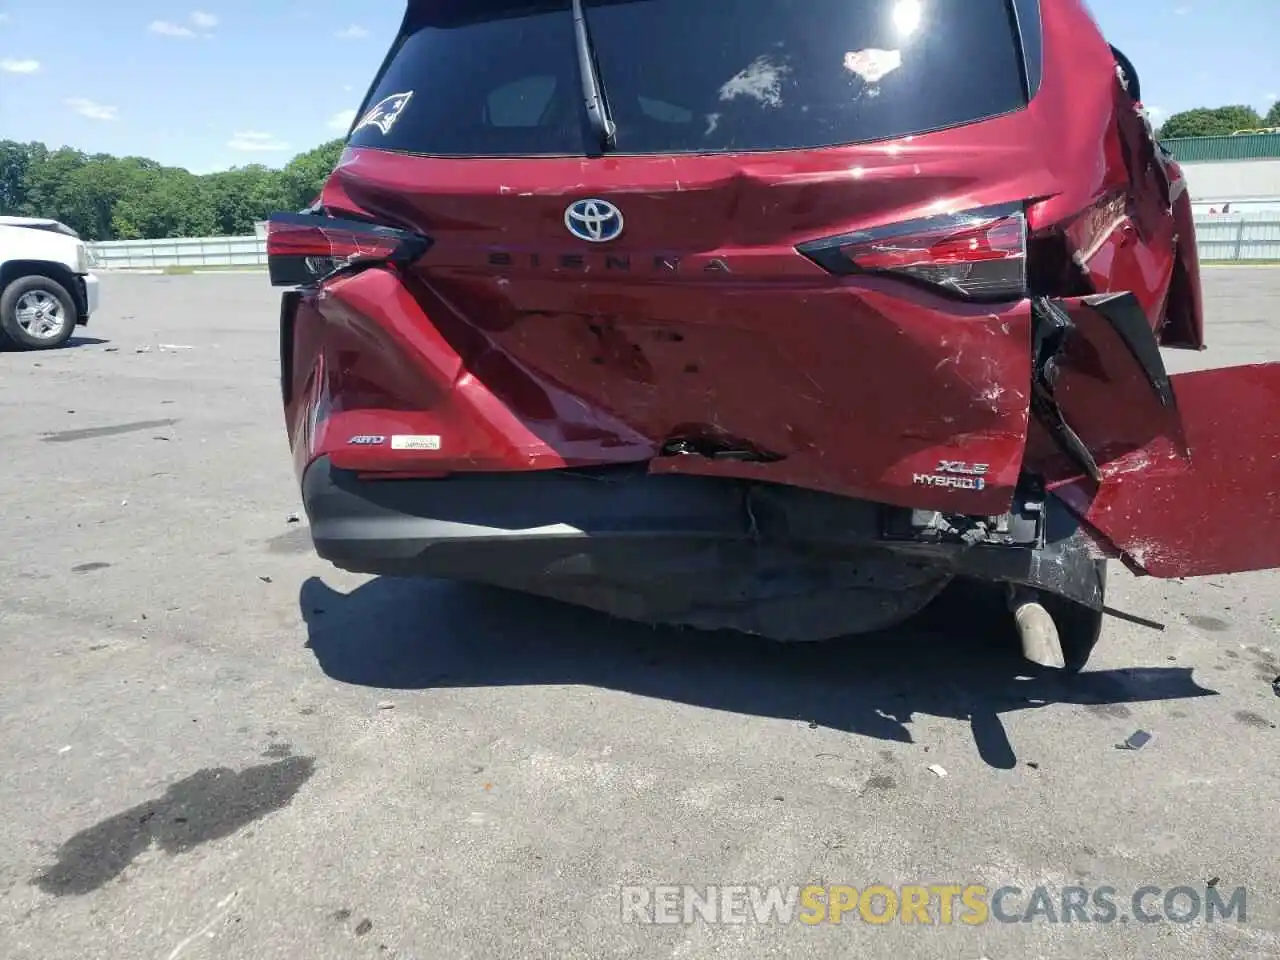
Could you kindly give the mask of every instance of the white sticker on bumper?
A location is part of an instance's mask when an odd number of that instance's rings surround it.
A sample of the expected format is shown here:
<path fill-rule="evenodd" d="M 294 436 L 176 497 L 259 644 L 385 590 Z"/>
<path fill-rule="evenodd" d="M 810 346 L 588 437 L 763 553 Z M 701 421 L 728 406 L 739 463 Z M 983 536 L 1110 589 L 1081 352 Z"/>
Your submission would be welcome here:
<path fill-rule="evenodd" d="M 391 438 L 392 449 L 399 450 L 441 450 L 441 438 L 437 435 L 396 435 Z"/>

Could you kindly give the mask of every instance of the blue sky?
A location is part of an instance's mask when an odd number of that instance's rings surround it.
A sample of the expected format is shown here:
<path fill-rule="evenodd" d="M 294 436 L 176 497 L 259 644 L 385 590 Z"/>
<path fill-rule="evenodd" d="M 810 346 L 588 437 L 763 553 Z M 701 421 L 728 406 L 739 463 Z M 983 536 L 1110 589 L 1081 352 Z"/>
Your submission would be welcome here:
<path fill-rule="evenodd" d="M 0 137 L 92 151 L 144 156 L 201 173 L 252 162 L 280 165 L 295 154 L 341 133 L 392 39 L 403 9 L 403 0 L 358 4 L 336 0 L 196 0 L 198 7 L 171 0 L 126 0 L 114 5 L 97 0 L 0 0 Z M 1264 112 L 1280 91 L 1280 57 L 1274 53 L 1280 33 L 1280 0 L 1090 0 L 1092 9 L 1112 41 L 1130 56 L 1141 74 L 1147 106 L 1164 115 L 1194 106 L 1245 102 Z"/>

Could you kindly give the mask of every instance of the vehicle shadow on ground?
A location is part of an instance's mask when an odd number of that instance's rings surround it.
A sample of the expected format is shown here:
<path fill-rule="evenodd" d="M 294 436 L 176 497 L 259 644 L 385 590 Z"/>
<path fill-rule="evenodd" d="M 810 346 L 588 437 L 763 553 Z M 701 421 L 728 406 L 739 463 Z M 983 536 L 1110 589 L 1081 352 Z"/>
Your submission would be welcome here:
<path fill-rule="evenodd" d="M 1193 681 L 1189 668 L 1141 668 L 1093 671 L 1069 678 L 1021 659 L 1009 617 L 995 596 L 954 587 L 916 620 L 896 629 L 818 644 L 784 645 L 740 634 L 660 629 L 619 621 L 591 611 L 502 590 L 422 580 L 375 579 L 346 595 L 334 590 L 315 577 L 300 588 L 300 610 L 308 628 L 308 645 L 327 676 L 345 683 L 388 689 L 416 689 L 551 684 L 583 684 L 719 710 L 801 721 L 884 740 L 913 743 L 908 725 L 917 713 L 969 721 L 980 756 L 992 767 L 1009 770 L 1018 762 L 1000 715 L 1056 703 L 1112 705 L 1216 695 Z"/>
<path fill-rule="evenodd" d="M 72 336 L 63 346 L 63 348 L 70 348 L 90 346 L 99 346 L 111 343 L 109 339 L 87 336 Z"/>
<path fill-rule="evenodd" d="M 73 336 L 60 346 L 52 349 L 55 351 L 66 349 L 89 346 L 97 346 L 109 344 L 110 340 L 96 337 L 82 336 Z M 0 340 L 0 353 L 21 353 L 35 356 L 46 351 L 27 351 L 21 350 L 9 342 Z"/>

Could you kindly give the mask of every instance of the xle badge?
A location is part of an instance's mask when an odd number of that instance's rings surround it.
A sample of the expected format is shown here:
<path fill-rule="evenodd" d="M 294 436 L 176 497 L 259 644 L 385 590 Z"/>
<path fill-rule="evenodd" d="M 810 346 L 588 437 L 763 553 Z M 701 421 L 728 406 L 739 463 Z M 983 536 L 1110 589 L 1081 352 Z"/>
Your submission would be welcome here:
<path fill-rule="evenodd" d="M 913 473 L 913 484 L 969 490 L 985 490 L 985 476 L 989 471 L 989 465 L 959 461 L 941 460 L 933 474 Z"/>

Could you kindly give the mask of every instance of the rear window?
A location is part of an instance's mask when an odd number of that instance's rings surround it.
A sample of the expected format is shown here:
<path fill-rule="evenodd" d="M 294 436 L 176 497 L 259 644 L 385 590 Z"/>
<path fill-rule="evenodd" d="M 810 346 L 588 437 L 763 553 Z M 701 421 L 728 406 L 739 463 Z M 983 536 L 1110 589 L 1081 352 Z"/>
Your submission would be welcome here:
<path fill-rule="evenodd" d="M 1009 0 L 588 0 L 583 3 L 602 83 L 617 130 L 615 152 L 631 154 L 784 150 L 896 138 L 1001 115 L 1026 105 L 1023 69 Z M 597 151 L 585 111 L 570 3 L 485 0 L 414 0 L 402 34 L 368 100 L 367 111 L 389 98 L 389 109 L 404 104 L 392 123 L 358 123 L 350 144 L 442 156 L 580 155 Z"/>

